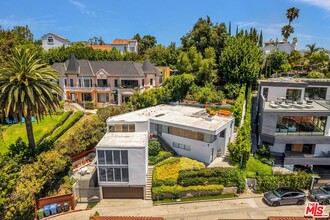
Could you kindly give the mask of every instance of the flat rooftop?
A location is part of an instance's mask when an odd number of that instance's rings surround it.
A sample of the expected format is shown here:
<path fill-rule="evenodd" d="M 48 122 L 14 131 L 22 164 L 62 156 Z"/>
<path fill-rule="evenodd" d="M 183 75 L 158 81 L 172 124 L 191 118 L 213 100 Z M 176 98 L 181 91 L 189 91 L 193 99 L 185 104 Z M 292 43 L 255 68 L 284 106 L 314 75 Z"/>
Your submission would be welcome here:
<path fill-rule="evenodd" d="M 159 105 L 157 106 L 151 107 L 128 113 L 116 116 L 110 117 L 107 119 L 107 123 L 133 122 L 145 122 L 149 120 L 156 122 L 156 121 L 173 124 L 196 128 L 206 130 L 214 131 L 233 120 L 233 117 L 221 116 L 216 115 L 211 118 L 209 116 L 206 112 L 204 108 L 200 108 L 187 106 L 177 105 Z"/>
<path fill-rule="evenodd" d="M 310 83 L 314 84 L 318 84 L 330 83 L 330 79 L 320 79 L 306 78 L 302 78 L 284 77 L 279 77 L 277 78 L 270 78 L 262 80 L 258 80 L 259 83 L 285 83 L 306 84 L 310 84 Z"/>
<path fill-rule="evenodd" d="M 97 145 L 96 148 L 127 148 L 138 148 L 145 147 L 147 146 L 148 138 L 148 133 L 146 132 L 135 132 L 131 133 L 127 132 L 120 133 L 122 132 L 116 132 L 114 133 L 106 133 L 104 136 Z"/>
<path fill-rule="evenodd" d="M 329 112 L 330 108 L 330 105 L 325 101 L 317 100 L 319 101 L 312 101 L 314 102 L 310 105 L 305 104 L 305 103 L 300 105 L 298 104 L 275 104 L 275 105 L 268 101 L 269 102 L 265 102 L 264 106 L 264 110 L 266 111 L 285 112 Z"/>

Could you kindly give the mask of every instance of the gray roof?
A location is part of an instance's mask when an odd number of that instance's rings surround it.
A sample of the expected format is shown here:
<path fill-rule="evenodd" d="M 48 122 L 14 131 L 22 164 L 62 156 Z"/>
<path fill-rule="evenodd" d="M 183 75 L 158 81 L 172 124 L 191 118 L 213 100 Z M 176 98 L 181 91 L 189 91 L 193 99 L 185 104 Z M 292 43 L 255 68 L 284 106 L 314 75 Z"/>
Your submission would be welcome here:
<path fill-rule="evenodd" d="M 157 74 L 157 71 L 154 65 L 150 62 L 148 57 L 147 56 L 142 66 L 143 71 L 146 73 L 150 73 Z"/>
<path fill-rule="evenodd" d="M 79 76 L 96 76 L 97 71 L 103 70 L 111 76 L 119 77 L 138 77 L 136 78 L 144 77 L 146 73 L 152 73 L 149 71 L 147 72 L 143 70 L 143 64 L 131 61 L 98 61 L 78 60 L 75 61 L 71 59 L 61 63 L 53 63 L 52 68 L 61 73 L 63 77 L 67 73 L 71 73 L 74 71 L 75 74 L 79 69 Z M 155 71 L 153 73 L 158 74 L 153 65 L 149 62 Z"/>
<path fill-rule="evenodd" d="M 66 74 L 68 73 L 72 73 L 79 74 L 79 65 L 77 60 L 74 55 L 75 54 L 71 54 L 71 56 L 69 62 L 67 66 Z"/>

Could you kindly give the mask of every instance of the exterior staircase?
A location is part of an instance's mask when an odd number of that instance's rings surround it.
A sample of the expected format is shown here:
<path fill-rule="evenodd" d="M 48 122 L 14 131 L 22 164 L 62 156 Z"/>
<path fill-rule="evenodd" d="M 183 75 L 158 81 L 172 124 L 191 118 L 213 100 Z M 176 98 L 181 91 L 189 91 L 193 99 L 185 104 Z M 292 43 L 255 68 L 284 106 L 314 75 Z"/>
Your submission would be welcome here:
<path fill-rule="evenodd" d="M 152 200 L 152 186 L 153 172 L 154 166 L 148 166 L 147 177 L 146 193 L 145 199 L 148 200 Z"/>
<path fill-rule="evenodd" d="M 157 138 L 162 147 L 167 151 L 172 153 L 173 155 L 177 155 L 176 151 L 173 148 L 161 135 L 160 132 L 157 136 Z"/>
<path fill-rule="evenodd" d="M 284 162 L 284 159 L 283 154 L 279 153 L 272 152 L 274 153 L 270 154 L 273 156 L 275 160 L 274 163 L 275 166 L 283 166 Z"/>

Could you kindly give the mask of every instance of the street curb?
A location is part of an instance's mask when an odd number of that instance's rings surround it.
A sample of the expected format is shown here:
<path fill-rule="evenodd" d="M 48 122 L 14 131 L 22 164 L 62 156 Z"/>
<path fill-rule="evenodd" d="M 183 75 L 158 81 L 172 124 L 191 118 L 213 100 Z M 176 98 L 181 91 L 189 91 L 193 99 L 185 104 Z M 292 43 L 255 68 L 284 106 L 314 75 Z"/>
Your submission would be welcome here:
<path fill-rule="evenodd" d="M 235 197 L 229 198 L 215 199 L 201 200 L 191 201 L 175 202 L 167 203 L 163 203 L 153 204 L 153 206 L 171 205 L 184 204 L 196 203 L 205 202 L 223 201 L 230 200 L 235 200 L 246 199 L 255 198 L 259 198 L 263 197 L 262 193 L 261 195 L 259 195 L 248 197 Z"/>

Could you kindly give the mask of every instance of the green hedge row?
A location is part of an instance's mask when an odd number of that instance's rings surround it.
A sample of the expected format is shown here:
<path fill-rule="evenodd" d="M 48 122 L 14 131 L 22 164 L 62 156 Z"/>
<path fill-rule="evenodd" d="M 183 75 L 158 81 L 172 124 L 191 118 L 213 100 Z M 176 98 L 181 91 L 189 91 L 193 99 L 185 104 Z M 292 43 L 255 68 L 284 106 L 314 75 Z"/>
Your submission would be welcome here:
<path fill-rule="evenodd" d="M 162 161 L 171 157 L 172 155 L 172 153 L 165 151 L 161 151 L 155 156 L 149 156 L 149 165 L 154 165 Z"/>
<path fill-rule="evenodd" d="M 84 114 L 84 112 L 82 111 L 76 111 L 64 124 L 50 136 L 47 139 L 47 140 L 49 143 L 53 143 L 61 136 L 79 120 Z"/>
<path fill-rule="evenodd" d="M 84 101 L 83 103 L 82 101 L 82 106 L 87 109 L 95 109 L 95 102 L 93 101 Z"/>
<path fill-rule="evenodd" d="M 74 111 L 68 111 L 63 114 L 63 113 L 62 111 L 63 116 L 59 122 L 55 125 L 53 129 L 46 133 L 40 138 L 36 144 L 37 146 L 41 144 L 45 138 L 49 136 L 59 127 L 65 123 L 65 122 L 73 112 Z M 58 112 L 54 113 L 57 114 L 61 114 Z"/>
<path fill-rule="evenodd" d="M 251 149 L 251 114 L 252 96 L 251 87 L 249 87 L 247 93 L 247 100 L 246 107 L 245 116 L 243 124 L 238 130 L 236 139 L 235 143 L 231 142 L 228 146 L 228 150 L 230 154 L 229 160 L 230 158 L 231 163 L 236 164 L 240 164 L 241 168 L 245 168 L 250 155 Z"/>
<path fill-rule="evenodd" d="M 197 186 L 193 186 L 183 187 L 178 185 L 174 186 L 164 186 L 164 185 L 157 187 L 153 187 L 152 190 L 153 200 L 161 200 L 167 198 L 175 199 L 184 197 L 188 197 L 182 194 L 199 194 L 196 196 L 203 196 L 208 195 L 221 194 L 224 187 L 223 185 L 215 185 Z"/>
<path fill-rule="evenodd" d="M 245 181 L 243 173 L 239 169 L 235 168 L 227 167 L 219 167 L 217 168 L 209 168 L 197 170 L 193 170 L 181 171 L 178 178 L 177 183 L 182 186 L 193 186 L 202 185 L 217 184 L 221 184 L 227 187 L 237 186 L 239 190 L 245 189 Z"/>
<path fill-rule="evenodd" d="M 283 175 L 263 176 L 257 176 L 257 191 L 261 193 L 261 192 L 265 192 L 276 189 L 276 188 L 281 187 L 291 187 L 301 189 L 308 189 L 311 185 L 312 178 L 313 174 L 308 174 L 304 172 L 300 172 L 291 174 Z"/>
<path fill-rule="evenodd" d="M 235 126 L 239 126 L 242 119 L 242 114 L 244 102 L 245 98 L 246 86 L 242 86 L 240 90 L 239 94 L 235 102 L 234 111 L 233 110 L 233 115 L 235 118 Z"/>

